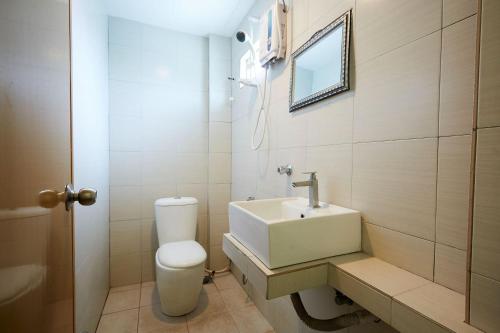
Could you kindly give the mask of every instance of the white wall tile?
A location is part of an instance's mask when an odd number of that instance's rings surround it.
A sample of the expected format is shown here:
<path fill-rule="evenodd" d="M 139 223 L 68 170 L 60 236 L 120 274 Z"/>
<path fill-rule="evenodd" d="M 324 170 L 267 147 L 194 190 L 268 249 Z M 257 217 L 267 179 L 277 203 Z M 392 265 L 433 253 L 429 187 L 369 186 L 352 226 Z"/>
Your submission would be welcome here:
<path fill-rule="evenodd" d="M 437 139 L 420 139 L 412 140 L 354 144 L 353 155 L 353 171 L 352 206 L 356 209 L 360 210 L 365 221 L 429 240 L 434 240 L 435 234 L 435 223 L 437 156 Z"/>
<path fill-rule="evenodd" d="M 127 47 L 119 45 L 109 44 L 109 75 L 110 79 L 118 80 L 133 81 L 137 82 L 141 77 L 141 67 L 137 64 L 141 64 L 141 55 L 140 50 L 135 48 Z"/>
<path fill-rule="evenodd" d="M 211 122 L 209 125 L 209 151 L 213 153 L 227 153 L 231 152 L 231 123 L 215 122 Z"/>
<path fill-rule="evenodd" d="M 230 191 L 231 185 L 229 184 L 209 184 L 209 214 L 220 215 L 227 214 L 228 204 L 231 199 Z"/>
<path fill-rule="evenodd" d="M 140 219 L 141 217 L 141 203 L 139 193 L 141 193 L 141 187 L 137 186 L 121 186 L 117 187 L 110 187 L 110 220 L 113 221 L 123 220 Z"/>
<path fill-rule="evenodd" d="M 175 170 L 176 164 L 176 154 L 172 152 L 162 152 L 160 151 L 150 152 L 145 151 L 142 155 L 141 159 L 139 161 L 141 165 L 139 170 L 142 170 L 142 185 L 169 184 L 176 184 L 176 174 Z M 131 165 L 135 163 L 134 161 L 130 161 Z"/>
<path fill-rule="evenodd" d="M 208 155 L 201 153 L 178 153 L 176 156 L 176 173 L 178 182 L 183 183 L 207 183 L 208 175 Z"/>
<path fill-rule="evenodd" d="M 231 184 L 231 153 L 209 153 L 209 183 L 220 183 Z"/>
<path fill-rule="evenodd" d="M 140 49 L 142 46 L 142 39 L 141 30 L 142 24 L 134 21 L 128 20 L 123 19 L 115 17 L 108 17 L 109 27 L 109 44 L 117 44 L 123 46 L 127 46 L 133 48 Z"/>
<path fill-rule="evenodd" d="M 439 88 L 439 76 L 441 45 L 441 32 L 437 32 L 418 40 L 356 67 L 357 71 L 356 82 L 356 93 L 354 101 L 354 141 L 359 142 L 430 137 L 438 136 L 438 125 L 436 120 L 438 116 Z"/>
<path fill-rule="evenodd" d="M 142 151 L 142 140 L 143 134 L 139 125 L 141 122 L 141 118 L 137 117 L 123 116 L 110 116 L 110 149 L 113 151 Z"/>
<path fill-rule="evenodd" d="M 110 161 L 110 169 L 114 171 L 110 173 L 110 186 L 118 186 L 133 185 L 140 186 L 142 183 L 142 166 L 141 161 L 143 156 L 141 152 L 111 152 L 109 157 Z"/>
<path fill-rule="evenodd" d="M 141 85 L 136 83 L 112 80 L 109 83 L 109 112 L 113 115 L 140 116 L 142 110 L 141 106 L 142 102 L 141 97 Z"/>

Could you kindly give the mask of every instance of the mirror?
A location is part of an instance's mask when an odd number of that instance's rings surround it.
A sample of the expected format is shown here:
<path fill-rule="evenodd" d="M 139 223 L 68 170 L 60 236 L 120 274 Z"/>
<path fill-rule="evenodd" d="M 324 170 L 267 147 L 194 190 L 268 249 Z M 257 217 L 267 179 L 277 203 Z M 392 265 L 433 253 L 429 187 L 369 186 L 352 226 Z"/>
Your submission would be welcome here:
<path fill-rule="evenodd" d="M 349 11 L 321 30 L 315 33 L 308 41 L 292 54 L 292 71 L 290 89 L 290 113 L 298 109 L 344 91 L 349 90 L 349 79 L 348 75 L 349 59 L 349 48 L 350 22 L 351 12 Z"/>

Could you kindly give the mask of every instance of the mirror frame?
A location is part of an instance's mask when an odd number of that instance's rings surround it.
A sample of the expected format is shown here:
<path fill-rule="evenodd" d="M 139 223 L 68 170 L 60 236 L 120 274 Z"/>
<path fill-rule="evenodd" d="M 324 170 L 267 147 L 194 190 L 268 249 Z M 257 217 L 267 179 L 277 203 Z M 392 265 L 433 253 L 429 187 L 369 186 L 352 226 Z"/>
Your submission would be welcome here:
<path fill-rule="evenodd" d="M 351 10 L 349 10 L 324 28 L 318 31 L 305 43 L 291 55 L 291 68 L 289 98 L 289 112 L 293 112 L 299 109 L 350 89 L 349 84 L 349 56 L 350 34 Z M 295 69 L 297 57 L 306 51 L 333 30 L 342 25 L 346 28 L 343 31 L 341 50 L 341 75 L 340 82 L 325 89 L 319 91 L 299 100 L 294 102 L 293 97 L 294 93 Z"/>

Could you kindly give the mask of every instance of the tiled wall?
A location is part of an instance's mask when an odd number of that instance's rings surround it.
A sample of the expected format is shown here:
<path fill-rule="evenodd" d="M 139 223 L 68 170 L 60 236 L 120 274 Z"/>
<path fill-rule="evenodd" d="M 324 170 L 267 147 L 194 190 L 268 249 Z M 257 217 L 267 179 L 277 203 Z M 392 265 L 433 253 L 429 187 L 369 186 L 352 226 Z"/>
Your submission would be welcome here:
<path fill-rule="evenodd" d="M 155 267 L 154 256 L 158 244 L 154 220 L 154 200 L 161 197 L 178 195 L 195 197 L 199 200 L 198 221 L 198 240 L 207 249 L 207 220 L 209 128 L 208 103 L 208 38 L 185 34 L 115 18 L 109 18 L 110 156 L 110 249 L 111 287 L 153 280 Z"/>
<path fill-rule="evenodd" d="M 475 185 L 475 198 L 473 224 L 472 255 L 470 302 L 470 312 L 471 324 L 487 332 L 495 332 L 500 331 L 500 320 L 498 316 L 500 312 L 500 159 L 500 100 L 498 92 L 500 87 L 500 64 L 499 60 L 500 46 L 500 2 L 493 0 L 482 0 L 480 57 L 479 70 L 477 134 L 476 172 Z"/>
<path fill-rule="evenodd" d="M 74 0 L 72 4 L 72 107 L 73 179 L 75 188 L 92 187 L 98 191 L 98 200 L 94 205 L 86 207 L 76 204 L 73 209 L 74 222 L 75 284 L 75 332 L 95 332 L 109 288 L 109 141 L 108 120 L 109 116 L 108 99 L 108 20 L 105 7 L 100 0 Z"/>
<path fill-rule="evenodd" d="M 209 159 L 209 189 L 208 198 L 209 224 L 210 264 L 210 269 L 223 269 L 228 263 L 227 259 L 222 250 L 222 234 L 228 231 L 228 222 L 227 205 L 230 200 L 231 168 L 231 81 L 227 78 L 231 77 L 231 38 L 209 35 L 209 42 Z"/>
<path fill-rule="evenodd" d="M 252 88 L 240 88 L 233 83 L 233 165 L 232 200 L 241 200 L 253 195 L 262 198 L 289 195 L 306 195 L 307 190 L 290 188 L 291 180 L 304 179 L 303 171 L 318 171 L 320 200 L 360 210 L 363 216 L 363 250 L 389 262 L 462 293 L 465 293 L 466 248 L 469 190 L 469 177 L 474 87 L 474 68 L 476 28 L 476 5 L 475 1 L 389 1 L 351 0 L 337 1 L 295 0 L 289 19 L 294 23 L 288 34 L 295 50 L 315 32 L 349 9 L 353 11 L 351 74 L 351 90 L 291 114 L 288 111 L 289 61 L 274 65 L 269 74 L 269 123 L 264 146 L 257 151 L 250 150 L 250 137 L 256 118 L 256 91 Z M 237 73 L 240 57 L 248 48 L 233 40 L 233 71 Z M 289 179 L 276 173 L 276 166 L 288 163 L 294 166 L 294 175 Z M 253 15 L 259 16 L 266 3 L 260 1 L 253 9 Z M 250 31 L 250 25 L 245 19 L 241 26 Z M 263 70 L 257 74 L 262 78 Z"/>

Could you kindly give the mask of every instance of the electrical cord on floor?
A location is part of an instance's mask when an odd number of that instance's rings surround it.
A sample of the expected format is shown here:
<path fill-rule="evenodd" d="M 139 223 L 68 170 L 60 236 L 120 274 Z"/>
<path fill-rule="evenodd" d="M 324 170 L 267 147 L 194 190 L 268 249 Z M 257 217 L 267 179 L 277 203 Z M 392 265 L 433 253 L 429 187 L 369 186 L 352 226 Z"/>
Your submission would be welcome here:
<path fill-rule="evenodd" d="M 205 268 L 205 272 L 208 274 L 203 278 L 203 284 L 207 284 L 212 282 L 215 275 L 218 274 L 230 271 L 231 263 L 231 261 L 230 261 L 228 266 L 227 266 L 220 270 L 211 270 L 207 268 Z"/>

